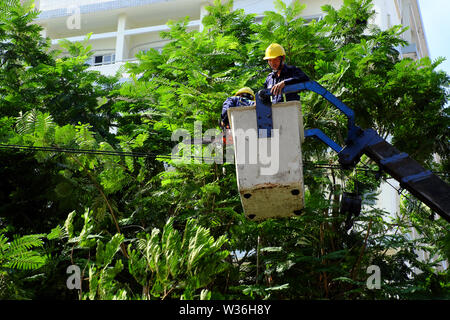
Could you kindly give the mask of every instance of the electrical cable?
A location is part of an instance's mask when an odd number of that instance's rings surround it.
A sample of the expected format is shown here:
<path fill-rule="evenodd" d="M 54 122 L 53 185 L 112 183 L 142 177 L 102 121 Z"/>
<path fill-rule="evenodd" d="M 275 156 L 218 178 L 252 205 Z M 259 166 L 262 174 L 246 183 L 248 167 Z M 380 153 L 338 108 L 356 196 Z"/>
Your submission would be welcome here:
<path fill-rule="evenodd" d="M 157 157 L 163 159 L 179 158 L 181 159 L 184 157 L 178 157 L 170 155 L 163 155 L 155 153 L 147 152 L 130 152 L 111 150 L 82 149 L 78 149 L 63 147 L 46 147 L 32 146 L 14 145 L 10 145 L 0 144 L 0 149 L 9 149 L 23 151 L 30 151 L 37 152 L 35 151 L 46 152 L 64 153 L 81 154 L 86 154 L 108 156 L 120 156 L 133 157 L 137 158 L 142 157 L 146 158 L 149 157 Z M 191 156 L 191 158 L 202 158 L 195 156 Z"/>
<path fill-rule="evenodd" d="M 47 146 L 31 146 L 11 144 L 0 144 L 0 149 L 6 149 L 23 151 L 42 152 L 68 153 L 75 154 L 83 154 L 107 156 L 121 156 L 139 158 L 146 158 L 151 157 L 166 160 L 186 159 L 186 157 L 171 155 L 162 155 L 157 153 L 147 152 L 138 152 L 110 150 L 86 149 L 78 149 L 65 147 Z M 317 169 L 334 170 L 339 170 L 343 168 L 338 164 L 332 164 L 308 161 L 304 161 L 303 164 Z M 379 171 L 371 169 L 366 163 L 362 163 L 364 167 L 358 167 L 356 170 L 375 173 Z M 191 155 L 189 158 L 196 160 L 200 159 L 213 161 L 216 159 L 212 157 L 206 157 Z M 446 175 L 450 174 L 445 172 L 432 172 L 435 174 L 439 174 Z M 398 192 L 398 190 L 383 178 L 388 184 Z"/>
<path fill-rule="evenodd" d="M 48 146 L 44 147 L 40 146 L 32 146 L 4 144 L 0 144 L 0 149 L 7 149 L 23 151 L 42 152 L 68 153 L 75 154 L 83 154 L 107 156 L 121 156 L 139 158 L 144 158 L 151 157 L 163 159 L 184 159 L 180 156 L 168 155 L 163 155 L 155 153 L 147 152 L 129 152 L 113 150 L 84 149 L 79 149 L 64 147 L 54 147 Z M 341 169 L 340 165 L 335 165 L 316 163 L 309 161 L 305 161 L 304 164 L 307 165 L 312 165 L 314 168 L 332 170 L 336 170 Z M 216 158 L 208 157 L 204 157 L 192 155 L 189 157 L 195 160 L 196 159 L 211 160 L 212 162 Z M 370 168 L 364 171 L 372 172 L 376 172 Z"/>

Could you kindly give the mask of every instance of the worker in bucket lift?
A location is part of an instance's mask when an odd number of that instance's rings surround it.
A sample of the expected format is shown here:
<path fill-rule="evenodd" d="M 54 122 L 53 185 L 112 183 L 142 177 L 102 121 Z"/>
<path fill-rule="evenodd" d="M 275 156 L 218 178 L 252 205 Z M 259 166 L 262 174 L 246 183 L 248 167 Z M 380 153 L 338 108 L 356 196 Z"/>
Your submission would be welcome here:
<path fill-rule="evenodd" d="M 268 75 L 264 84 L 264 89 L 270 89 L 272 96 L 272 103 L 276 103 L 285 101 L 300 100 L 298 93 L 289 93 L 285 95 L 281 94 L 282 91 L 285 86 L 297 83 L 309 81 L 309 77 L 300 69 L 294 66 L 285 64 L 286 53 L 283 47 L 275 42 L 266 48 L 264 60 L 267 60 L 272 72 Z"/>
<path fill-rule="evenodd" d="M 252 89 L 248 87 L 244 87 L 239 89 L 234 96 L 227 98 L 223 104 L 221 117 L 221 121 L 220 126 L 221 124 L 222 129 L 230 129 L 230 128 L 227 110 L 232 107 L 251 106 L 255 104 L 255 95 Z"/>
<path fill-rule="evenodd" d="M 244 88 L 239 89 L 234 96 L 227 98 L 223 104 L 220 125 L 222 129 L 222 139 L 223 145 L 232 145 L 233 143 L 228 116 L 228 109 L 234 107 L 251 106 L 255 104 L 255 96 L 254 92 L 251 88 L 247 87 L 242 87 Z"/>

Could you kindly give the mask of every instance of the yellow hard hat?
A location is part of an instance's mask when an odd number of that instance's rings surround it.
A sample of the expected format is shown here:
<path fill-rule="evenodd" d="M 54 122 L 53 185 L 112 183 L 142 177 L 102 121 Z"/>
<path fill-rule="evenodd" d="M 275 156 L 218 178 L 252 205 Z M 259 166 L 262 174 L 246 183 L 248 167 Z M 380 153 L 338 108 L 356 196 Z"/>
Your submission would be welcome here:
<path fill-rule="evenodd" d="M 276 43 L 273 43 L 269 46 L 268 46 L 265 52 L 265 55 L 264 60 L 273 59 L 274 59 L 280 56 L 286 56 L 286 53 L 283 47 L 280 45 Z"/>
<path fill-rule="evenodd" d="M 235 96 L 236 96 L 243 93 L 247 93 L 251 95 L 252 95 L 253 99 L 255 99 L 255 95 L 253 90 L 251 88 L 247 87 L 244 87 L 240 89 L 236 92 Z"/>

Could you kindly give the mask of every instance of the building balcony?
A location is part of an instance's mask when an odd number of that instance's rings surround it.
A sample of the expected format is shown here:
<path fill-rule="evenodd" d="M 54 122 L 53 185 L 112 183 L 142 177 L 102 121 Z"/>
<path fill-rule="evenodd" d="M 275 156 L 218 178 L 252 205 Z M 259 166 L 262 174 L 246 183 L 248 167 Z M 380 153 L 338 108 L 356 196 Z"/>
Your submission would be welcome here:
<path fill-rule="evenodd" d="M 126 15 L 126 29 L 133 29 L 161 25 L 165 25 L 169 19 L 176 20 L 181 19 L 187 16 L 192 20 L 200 20 L 201 8 L 205 1 L 203 0 L 79 0 L 75 1 L 61 0 L 40 0 L 39 9 L 41 12 L 35 22 L 45 28 L 47 37 L 54 39 L 68 38 L 85 35 L 92 32 L 93 34 L 113 32 L 117 31 L 119 16 Z M 71 20 L 76 19 L 77 14 L 79 17 L 79 26 L 75 27 L 70 25 Z"/>

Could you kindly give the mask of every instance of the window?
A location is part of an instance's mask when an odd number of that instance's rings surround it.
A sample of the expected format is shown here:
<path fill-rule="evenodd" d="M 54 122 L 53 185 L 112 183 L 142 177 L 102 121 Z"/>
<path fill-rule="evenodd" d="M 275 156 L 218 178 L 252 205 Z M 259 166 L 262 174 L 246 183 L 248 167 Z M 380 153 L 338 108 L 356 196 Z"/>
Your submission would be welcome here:
<path fill-rule="evenodd" d="M 102 64 L 103 60 L 103 56 L 95 56 L 94 59 L 94 65 L 97 65 Z"/>
<path fill-rule="evenodd" d="M 112 57 L 111 55 L 107 55 L 103 57 L 103 64 L 111 64 L 112 62 Z"/>
<path fill-rule="evenodd" d="M 115 63 L 115 55 L 116 54 L 112 53 L 111 54 L 97 55 L 92 56 L 88 61 L 87 59 L 87 64 L 94 66 L 106 65 Z"/>

